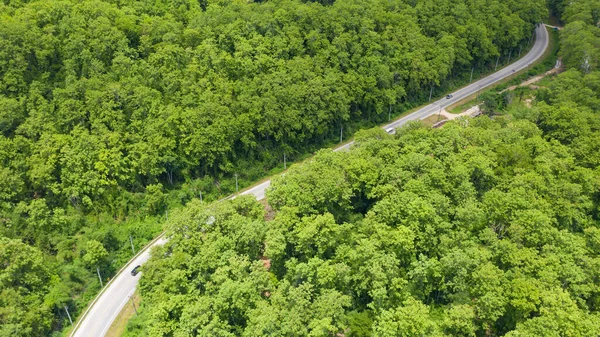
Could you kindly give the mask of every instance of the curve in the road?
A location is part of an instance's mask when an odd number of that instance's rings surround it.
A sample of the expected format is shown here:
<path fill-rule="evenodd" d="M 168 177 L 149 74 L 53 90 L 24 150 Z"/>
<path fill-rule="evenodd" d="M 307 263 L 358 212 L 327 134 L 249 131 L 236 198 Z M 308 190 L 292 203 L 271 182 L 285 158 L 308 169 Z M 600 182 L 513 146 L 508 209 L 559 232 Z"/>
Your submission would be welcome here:
<path fill-rule="evenodd" d="M 166 239 L 159 237 L 135 257 L 125 266 L 96 298 L 78 321 L 69 337 L 103 337 L 118 314 L 127 302 L 131 294 L 135 291 L 140 275 L 130 276 L 130 269 L 147 261 L 150 256 L 150 248 L 165 243 Z M 549 42 L 549 36 L 543 24 L 536 28 L 536 40 L 534 45 L 527 55 L 512 64 L 489 76 L 475 82 L 455 92 L 451 99 L 440 99 L 408 115 L 382 127 L 387 130 L 391 128 L 395 129 L 413 120 L 423 119 L 438 112 L 442 109 L 451 105 L 519 71 L 524 69 L 537 60 L 544 54 Z M 244 195 L 254 195 L 258 200 L 265 199 L 265 192 L 272 182 L 268 180 L 246 190 L 239 194 Z M 354 142 L 350 142 L 333 150 L 338 151 L 350 148 Z"/>

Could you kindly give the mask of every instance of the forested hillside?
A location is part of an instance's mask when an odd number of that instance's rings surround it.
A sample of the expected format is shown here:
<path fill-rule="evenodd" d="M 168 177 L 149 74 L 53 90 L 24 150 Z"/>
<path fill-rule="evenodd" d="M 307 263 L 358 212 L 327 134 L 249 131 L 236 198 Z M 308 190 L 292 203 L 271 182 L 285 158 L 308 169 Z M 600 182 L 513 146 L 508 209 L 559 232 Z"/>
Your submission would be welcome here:
<path fill-rule="evenodd" d="M 408 1 L 346 0 L 328 4 L 294 1 L 266 1 L 262 3 L 180 1 L 139 2 L 140 1 L 40 1 L 2 5 L 0 71 L 1 117 L 4 175 L 14 177 L 2 184 L 6 202 L 43 197 L 51 207 L 75 206 L 87 210 L 105 210 L 113 214 L 128 211 L 115 200 L 120 193 L 143 191 L 150 184 L 166 184 L 230 172 L 241 164 L 278 162 L 283 151 L 295 152 L 319 142 L 351 120 L 375 120 L 388 114 L 388 110 L 404 108 L 449 76 L 495 60 L 530 38 L 534 22 L 539 22 L 546 11 L 542 1 Z"/>
<path fill-rule="evenodd" d="M 472 67 L 479 71 L 525 46 L 535 25 L 546 13 L 544 0 L 385 0 L 344 0 L 316 2 L 292 0 L 260 1 L 91 1 L 59 0 L 29 1 L 0 1 L 0 232 L 0 292 L 0 336 L 46 335 L 67 325 L 67 309 L 75 317 L 100 287 L 97 271 L 104 282 L 133 254 L 129 239 L 137 249 L 160 231 L 168 204 L 183 204 L 203 192 L 209 201 L 235 190 L 229 177 L 238 171 L 242 179 L 255 179 L 280 162 L 284 154 L 292 157 L 319 147 L 329 139 L 359 123 L 373 124 L 412 107 L 429 95 L 430 88 L 439 88 L 469 73 Z"/>
<path fill-rule="evenodd" d="M 432 129 L 415 122 L 391 137 L 379 128 L 356 134 L 356 146 L 348 153 L 323 150 L 312 160 L 292 167 L 285 175 L 274 181 L 268 199 L 275 212 L 266 223 L 261 206 L 249 197 L 206 207 L 195 201 L 170 222 L 171 241 L 157 251 L 145 267 L 140 287 L 145 303 L 143 317 L 130 325 L 131 336 L 343 336 L 597 336 L 600 332 L 600 157 L 597 153 L 600 136 L 599 108 L 600 90 L 600 73 L 585 75 L 572 71 L 560 76 L 536 107 L 508 114 L 449 123 L 441 129 Z M 574 85 L 571 95 L 561 95 L 563 86 Z"/>
<path fill-rule="evenodd" d="M 503 101 L 477 119 L 460 119 L 436 130 L 414 122 L 391 136 L 378 128 L 357 133 L 355 146 L 348 152 L 320 151 L 313 160 L 294 166 L 274 181 L 267 197 L 272 210 L 265 214 L 263 207 L 248 197 L 208 206 L 194 201 L 169 222 L 170 243 L 155 251 L 144 271 L 140 286 L 144 300 L 142 314 L 129 325 L 127 336 L 496 336 L 600 336 L 600 106 L 600 71 L 596 23 L 582 18 L 598 18 L 592 3 L 568 1 L 561 7 L 578 6 L 578 17 L 561 16 L 567 23 L 561 34 L 561 53 L 569 69 L 532 93 L 532 107 L 517 101 L 516 92 L 490 96 Z"/>

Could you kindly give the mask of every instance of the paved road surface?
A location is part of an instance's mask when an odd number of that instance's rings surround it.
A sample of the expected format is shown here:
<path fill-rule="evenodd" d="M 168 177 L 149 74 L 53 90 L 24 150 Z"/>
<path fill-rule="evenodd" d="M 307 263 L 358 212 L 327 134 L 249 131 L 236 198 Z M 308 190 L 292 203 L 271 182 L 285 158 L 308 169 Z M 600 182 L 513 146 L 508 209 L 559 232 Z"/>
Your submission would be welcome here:
<path fill-rule="evenodd" d="M 118 314 L 127 302 L 135 290 L 140 274 L 134 277 L 130 275 L 130 271 L 135 266 L 148 260 L 150 249 L 146 249 L 125 267 L 107 287 L 103 293 L 97 298 L 83 318 L 79 322 L 71 336 L 76 337 L 103 337 Z M 520 60 L 501 70 L 453 93 L 453 99 L 440 99 L 406 116 L 383 127 L 384 129 L 397 128 L 412 120 L 423 119 L 438 112 L 443 108 L 455 103 L 473 94 L 486 87 L 495 83 L 512 74 L 514 69 L 517 72 L 525 68 L 542 56 L 548 45 L 548 33 L 542 24 L 536 31 L 536 41 L 530 52 Z M 259 200 L 264 199 L 266 189 L 271 185 L 269 180 L 239 193 L 245 195 L 249 194 L 253 195 Z M 337 151 L 350 148 L 353 142 L 351 142 L 333 150 Z M 150 246 L 163 244 L 167 239 L 161 238 Z"/>
<path fill-rule="evenodd" d="M 111 282 L 100 296 L 96 298 L 95 303 L 89 308 L 86 316 L 78 324 L 75 331 L 72 336 L 90 337 L 97 336 L 104 336 L 117 315 L 130 299 L 129 298 L 134 292 L 140 277 L 142 273 L 139 273 L 135 276 L 131 276 L 130 272 L 135 266 L 140 265 L 147 261 L 150 256 L 150 249 L 146 249 L 129 262 L 115 278 Z M 153 246 L 166 243 L 166 239 L 161 237 L 154 242 Z"/>

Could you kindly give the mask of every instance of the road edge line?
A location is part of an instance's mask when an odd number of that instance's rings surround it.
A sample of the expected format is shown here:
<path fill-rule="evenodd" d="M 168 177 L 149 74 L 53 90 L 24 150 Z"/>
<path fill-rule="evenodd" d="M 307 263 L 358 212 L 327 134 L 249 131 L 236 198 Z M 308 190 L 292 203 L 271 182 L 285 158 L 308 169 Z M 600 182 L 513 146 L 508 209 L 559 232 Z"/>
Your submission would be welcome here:
<path fill-rule="evenodd" d="M 85 310 L 77 319 L 71 331 L 68 335 L 69 337 L 73 337 L 80 325 L 91 309 L 98 300 L 110 286 L 120 273 L 127 269 L 137 257 L 142 254 L 160 239 L 165 236 L 166 231 L 163 231 L 156 237 L 148 243 L 141 249 L 122 267 L 116 272 L 114 277 L 108 282 L 96 296 L 93 301 L 89 302 Z"/>

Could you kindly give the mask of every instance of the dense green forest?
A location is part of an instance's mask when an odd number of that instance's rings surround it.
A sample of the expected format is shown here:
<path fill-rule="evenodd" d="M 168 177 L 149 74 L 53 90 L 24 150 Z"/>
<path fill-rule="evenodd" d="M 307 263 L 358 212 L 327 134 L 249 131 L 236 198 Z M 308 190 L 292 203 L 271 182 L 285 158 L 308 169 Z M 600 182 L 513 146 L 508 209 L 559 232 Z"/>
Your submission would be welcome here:
<path fill-rule="evenodd" d="M 472 68 L 481 73 L 498 59 L 506 60 L 530 40 L 534 24 L 547 15 L 544 0 L 342 0 L 317 2 L 293 0 L 249 1 L 211 1 L 55 0 L 33 1 L 4 0 L 0 4 L 0 336 L 39 336 L 62 330 L 68 324 L 66 310 L 76 317 L 101 286 L 96 273 L 105 281 L 132 256 L 130 237 L 136 250 L 161 230 L 167 209 L 203 195 L 208 202 L 235 191 L 232 175 L 237 172 L 246 182 L 259 177 L 282 160 L 310 152 L 357 125 L 373 125 L 423 102 L 429 93 L 459 82 Z"/>
<path fill-rule="evenodd" d="M 575 1 L 557 0 L 549 0 L 550 7 L 551 11 L 555 13 L 557 17 L 567 23 L 562 33 L 562 57 L 565 64 L 570 68 L 577 69 L 585 73 L 600 69 L 600 1 L 596 0 L 579 0 Z"/>
<path fill-rule="evenodd" d="M 143 315 L 130 324 L 130 336 L 498 336 L 596 336 L 600 334 L 600 121 L 600 71 L 584 75 L 577 70 L 568 70 L 540 92 L 535 107 L 513 106 L 492 116 L 448 123 L 442 129 L 432 129 L 417 122 L 399 130 L 393 137 L 378 128 L 357 133 L 356 144 L 350 152 L 320 151 L 313 160 L 291 167 L 284 176 L 275 179 L 267 198 L 273 210 L 266 215 L 262 205 L 247 197 L 207 206 L 195 200 L 169 221 L 171 239 L 145 266 L 139 289 L 144 299 Z"/>
<path fill-rule="evenodd" d="M 320 143 L 351 120 L 386 120 L 390 109 L 404 109 L 449 76 L 489 63 L 517 48 L 530 38 L 533 26 L 545 13 L 544 1 L 399 1 L 353 0 L 322 4 L 285 1 L 204 3 L 196 1 L 121 1 L 42 1 L 2 5 L 0 72 L 1 118 L 4 172 L 3 200 L 10 202 L 43 198 L 50 207 L 73 207 L 87 211 L 104 211 L 115 216 L 126 215 L 138 207 L 134 193 L 209 176 L 268 167 L 280 161 L 284 151 L 293 154 Z"/>
<path fill-rule="evenodd" d="M 567 23 L 561 34 L 561 53 L 568 70 L 539 89 L 487 94 L 484 117 L 454 121 L 437 130 L 415 121 L 391 136 L 378 128 L 356 133 L 356 145 L 348 152 L 320 151 L 313 159 L 290 168 L 285 175 L 274 180 L 268 195 L 269 209 L 247 197 L 206 206 L 195 199 L 168 221 L 170 242 L 155 251 L 145 268 L 139 288 L 144 299 L 142 314 L 129 324 L 127 336 L 364 336 L 385 337 L 408 336 L 600 336 L 600 138 L 600 79 L 596 1 L 565 1 L 560 16 Z M 577 6 L 578 16 L 569 17 L 569 2 Z M 533 99 L 532 106 L 523 103 L 525 97 Z"/>

